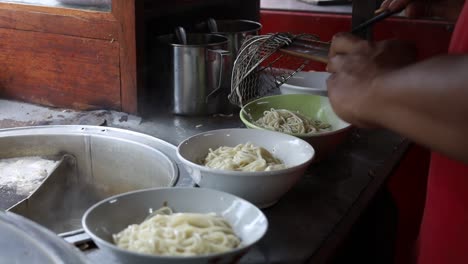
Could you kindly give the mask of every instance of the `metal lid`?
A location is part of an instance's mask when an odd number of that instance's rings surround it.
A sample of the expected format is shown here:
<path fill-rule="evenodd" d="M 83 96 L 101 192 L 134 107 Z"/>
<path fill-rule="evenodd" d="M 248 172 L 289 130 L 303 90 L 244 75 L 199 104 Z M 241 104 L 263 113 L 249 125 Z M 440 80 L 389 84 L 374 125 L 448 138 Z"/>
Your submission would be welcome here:
<path fill-rule="evenodd" d="M 0 211 L 0 263 L 62 263 L 79 264 L 88 263 L 84 255 L 77 249 L 47 229 L 19 215 L 9 212 Z"/>

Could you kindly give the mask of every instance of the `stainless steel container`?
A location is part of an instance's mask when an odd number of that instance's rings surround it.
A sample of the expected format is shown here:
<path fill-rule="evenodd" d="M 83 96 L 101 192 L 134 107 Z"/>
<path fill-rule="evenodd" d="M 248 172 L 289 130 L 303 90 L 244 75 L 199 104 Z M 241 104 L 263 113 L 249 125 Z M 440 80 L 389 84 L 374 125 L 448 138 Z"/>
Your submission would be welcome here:
<path fill-rule="evenodd" d="M 223 36 L 215 34 L 187 34 L 187 44 L 180 44 L 175 35 L 166 35 L 157 37 L 160 43 L 167 46 L 166 50 L 169 56 L 169 61 L 165 61 L 161 56 L 162 62 L 170 64 L 166 75 L 161 75 L 161 78 L 169 78 L 166 89 L 169 93 L 171 103 L 172 113 L 184 115 L 204 115 L 219 112 L 223 105 L 228 103 L 227 97 L 223 95 L 229 87 L 226 82 L 230 74 L 228 66 L 230 63 L 230 53 L 228 50 L 228 39 Z"/>
<path fill-rule="evenodd" d="M 134 190 L 158 187 L 168 187 L 173 186 L 177 183 L 179 176 L 179 171 L 173 145 L 153 137 L 136 132 L 114 128 L 89 126 L 71 126 L 53 126 L 5 129 L 0 130 L 0 159 L 7 158 L 32 156 L 49 157 L 63 157 L 59 166 L 44 181 L 40 187 L 28 197 L 13 197 L 21 200 L 17 200 L 17 204 L 8 205 L 10 211 L 28 218 L 64 236 L 69 232 L 73 232 L 81 228 L 81 217 L 85 210 L 98 201 L 113 195 Z M 7 193 L 3 193 L 0 185 L 0 197 L 3 205 L 12 196 Z"/>
<path fill-rule="evenodd" d="M 9 212 L 0 211 L 0 263 L 37 263 L 60 264 L 88 264 L 91 262 L 78 249 L 69 244 L 49 230 L 19 215 Z"/>
<path fill-rule="evenodd" d="M 209 20 L 206 24 L 209 32 L 222 35 L 228 38 L 229 43 L 228 45 L 228 49 L 231 53 L 233 58 L 228 66 L 229 78 L 228 76 L 227 84 L 229 91 L 231 88 L 231 80 L 234 61 L 237 56 L 243 41 L 249 36 L 258 35 L 262 27 L 260 23 L 254 21 L 246 20 Z M 224 112 L 229 114 L 235 112 L 240 109 L 236 106 L 228 102 L 224 107 Z"/>
<path fill-rule="evenodd" d="M 235 56 L 237 55 L 240 47 L 244 39 L 248 36 L 253 35 L 257 35 L 260 31 L 263 26 L 259 23 L 254 21 L 246 20 L 216 20 L 216 28 L 211 28 L 212 32 L 216 34 L 220 34 L 227 37 L 229 41 L 229 46 L 228 50 Z"/>

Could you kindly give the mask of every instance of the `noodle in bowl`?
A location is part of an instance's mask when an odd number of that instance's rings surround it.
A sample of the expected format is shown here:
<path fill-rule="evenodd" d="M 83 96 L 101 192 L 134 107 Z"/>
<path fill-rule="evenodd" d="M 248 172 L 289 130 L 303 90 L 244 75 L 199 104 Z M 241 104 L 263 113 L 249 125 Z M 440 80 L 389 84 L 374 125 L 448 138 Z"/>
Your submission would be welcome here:
<path fill-rule="evenodd" d="M 85 230 L 97 244 L 100 249 L 108 252 L 122 263 L 210 263 L 215 260 L 219 263 L 231 263 L 241 258 L 256 243 L 263 237 L 266 232 L 268 225 L 266 217 L 257 207 L 245 200 L 231 194 L 210 189 L 174 187 L 176 188 L 158 188 L 135 191 L 108 198 L 96 204 L 87 210 L 82 221 Z M 155 252 L 154 247 L 158 243 L 158 249 L 163 252 Z M 175 250 L 179 252 L 169 252 Z"/>
<path fill-rule="evenodd" d="M 304 174 L 314 157 L 315 152 L 312 146 L 299 138 L 282 133 L 271 131 L 237 128 L 233 129 L 223 129 L 204 132 L 191 137 L 180 143 L 178 147 L 178 157 L 192 178 L 199 186 L 228 192 L 246 199 L 261 208 L 272 206 L 291 188 L 295 185 Z M 222 169 L 222 166 L 208 167 L 202 162 L 211 151 L 223 147 L 234 148 L 239 145 L 244 146 L 251 143 L 255 147 L 262 148 L 269 153 L 266 157 L 270 156 L 282 164 L 275 164 L 273 169 L 267 169 L 271 164 L 267 166 L 259 165 L 258 167 L 266 170 L 256 169 L 249 171 Z M 234 152 L 231 157 L 223 156 L 230 163 L 229 159 L 236 160 Z M 254 157 L 252 162 L 257 163 L 262 157 Z M 265 155 L 263 151 L 258 151 L 258 156 Z M 269 163 L 269 157 L 264 162 Z M 246 156 L 254 155 L 249 152 Z"/>
<path fill-rule="evenodd" d="M 140 224 L 133 224 L 116 234 L 113 234 L 114 243 L 120 248 L 140 253 L 164 256 L 192 256 L 222 253 L 237 248 L 241 243 L 240 239 L 235 233 L 228 221 L 222 217 L 213 213 L 174 213 L 170 207 L 164 206 L 153 212 Z"/>
<path fill-rule="evenodd" d="M 328 97 L 308 94 L 284 94 L 264 97 L 250 102 L 243 107 L 240 112 L 240 117 L 243 123 L 249 128 L 264 130 L 273 130 L 277 131 L 301 138 L 309 143 L 314 147 L 316 154 L 314 161 L 321 160 L 336 149 L 346 138 L 350 131 L 351 125 L 338 117 L 333 110 L 329 101 Z"/>

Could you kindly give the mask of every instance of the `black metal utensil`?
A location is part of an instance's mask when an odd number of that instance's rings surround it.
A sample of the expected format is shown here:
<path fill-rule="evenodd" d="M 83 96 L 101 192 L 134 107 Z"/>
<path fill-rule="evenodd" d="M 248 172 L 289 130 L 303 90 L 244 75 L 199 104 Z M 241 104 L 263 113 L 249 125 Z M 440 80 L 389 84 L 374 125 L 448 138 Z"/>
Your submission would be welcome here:
<path fill-rule="evenodd" d="M 392 11 L 388 10 L 385 10 L 372 18 L 362 23 L 356 27 L 351 30 L 351 33 L 356 33 L 370 26 L 391 16 L 400 12 L 402 11 L 400 10 L 396 10 Z"/>

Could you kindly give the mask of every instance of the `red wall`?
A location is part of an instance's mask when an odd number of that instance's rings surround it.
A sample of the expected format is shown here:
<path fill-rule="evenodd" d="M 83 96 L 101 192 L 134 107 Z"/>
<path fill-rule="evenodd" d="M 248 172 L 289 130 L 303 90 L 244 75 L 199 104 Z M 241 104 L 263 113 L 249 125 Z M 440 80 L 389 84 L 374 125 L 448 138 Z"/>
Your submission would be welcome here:
<path fill-rule="evenodd" d="M 380 22 L 374 26 L 374 39 L 378 40 L 395 38 L 409 41 L 415 44 L 419 52 L 419 58 L 425 58 L 438 54 L 443 53 L 447 50 L 453 27 L 453 23 L 431 20 L 419 20 L 393 17 Z M 322 41 L 329 41 L 335 33 L 340 32 L 349 31 L 351 27 L 351 15 L 322 13 L 281 11 L 261 10 L 260 22 L 263 24 L 262 34 L 276 32 L 306 33 L 318 35 Z"/>

